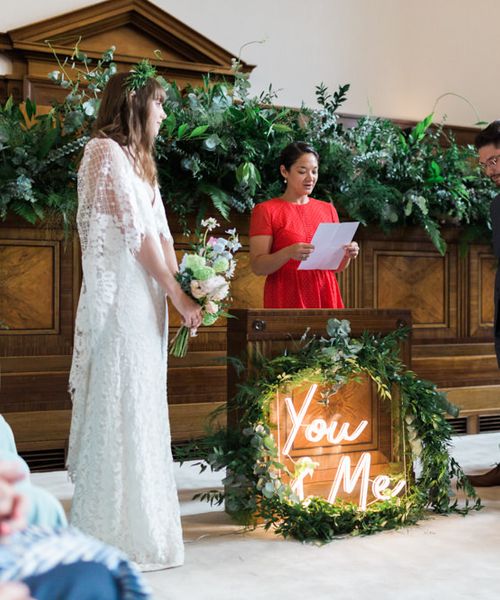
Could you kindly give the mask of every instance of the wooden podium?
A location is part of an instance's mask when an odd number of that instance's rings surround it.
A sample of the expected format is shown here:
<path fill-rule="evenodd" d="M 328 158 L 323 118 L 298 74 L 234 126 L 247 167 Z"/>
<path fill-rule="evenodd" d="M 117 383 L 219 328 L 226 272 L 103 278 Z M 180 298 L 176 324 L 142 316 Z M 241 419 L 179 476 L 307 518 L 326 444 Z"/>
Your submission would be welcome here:
<path fill-rule="evenodd" d="M 348 383 L 332 393 L 323 387 L 316 387 L 306 380 L 294 388 L 277 393 L 271 407 L 271 427 L 279 452 L 278 460 L 293 472 L 296 464 L 303 460 L 316 462 L 314 471 L 309 472 L 300 482 L 292 482 L 300 496 L 322 496 L 333 501 L 337 498 L 353 501 L 365 506 L 374 499 L 369 483 L 378 485 L 377 478 L 382 481 L 385 475 L 403 474 L 405 445 L 402 434 L 403 428 L 396 389 L 391 402 L 380 398 L 372 380 L 367 375 Z M 293 352 L 305 331 L 326 336 L 326 325 L 329 318 L 346 319 L 351 322 L 351 337 L 357 337 L 364 331 L 386 334 L 398 328 L 411 325 L 411 312 L 403 310 L 289 310 L 232 310 L 235 319 L 228 320 L 228 356 L 241 356 L 243 351 L 247 361 L 245 372 L 238 379 L 233 368 L 228 368 L 228 397 L 232 398 L 237 391 L 237 385 L 250 374 L 255 374 L 252 358 L 259 352 L 270 359 L 286 350 Z M 408 367 L 411 362 L 411 341 L 409 336 L 401 345 L 401 358 Z M 228 414 L 228 427 L 238 427 L 238 415 L 231 410 Z"/>

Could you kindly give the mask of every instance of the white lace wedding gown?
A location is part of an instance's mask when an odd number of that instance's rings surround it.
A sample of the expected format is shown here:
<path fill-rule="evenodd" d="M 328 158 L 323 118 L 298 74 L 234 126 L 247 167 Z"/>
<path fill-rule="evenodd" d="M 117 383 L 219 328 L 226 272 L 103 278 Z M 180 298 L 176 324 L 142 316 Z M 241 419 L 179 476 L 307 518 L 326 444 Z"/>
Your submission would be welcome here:
<path fill-rule="evenodd" d="M 77 220 L 82 250 L 83 280 L 75 327 L 75 340 L 70 379 L 73 408 L 68 459 L 69 475 L 76 484 L 70 522 L 85 532 L 121 549 L 144 570 L 158 569 L 182 564 L 184 551 L 177 493 L 173 472 L 166 392 L 167 346 L 167 315 L 164 292 L 135 257 L 145 236 L 153 238 L 158 253 L 163 257 L 161 238 L 172 240 L 158 189 L 152 206 L 152 190 L 135 172 L 123 149 L 114 140 L 94 139 L 87 144 L 78 175 L 79 206 Z"/>

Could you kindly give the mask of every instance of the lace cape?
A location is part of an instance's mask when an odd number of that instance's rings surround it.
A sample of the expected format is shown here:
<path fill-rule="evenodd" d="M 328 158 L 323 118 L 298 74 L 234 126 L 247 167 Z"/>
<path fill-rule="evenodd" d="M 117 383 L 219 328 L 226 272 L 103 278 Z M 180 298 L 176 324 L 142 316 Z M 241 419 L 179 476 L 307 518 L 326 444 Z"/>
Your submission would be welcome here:
<path fill-rule="evenodd" d="M 111 139 L 94 139 L 87 144 L 78 177 L 79 206 L 77 220 L 82 250 L 83 280 L 75 327 L 74 349 L 70 380 L 73 408 L 68 460 L 69 473 L 75 484 L 71 521 L 82 530 L 120 548 L 146 570 L 181 564 L 183 560 L 182 536 L 170 445 L 170 436 L 166 398 L 167 320 L 164 292 L 136 258 L 145 236 L 150 236 L 164 261 L 161 239 L 172 241 L 158 189 L 152 206 L 152 188 L 136 175 L 123 149 Z"/>

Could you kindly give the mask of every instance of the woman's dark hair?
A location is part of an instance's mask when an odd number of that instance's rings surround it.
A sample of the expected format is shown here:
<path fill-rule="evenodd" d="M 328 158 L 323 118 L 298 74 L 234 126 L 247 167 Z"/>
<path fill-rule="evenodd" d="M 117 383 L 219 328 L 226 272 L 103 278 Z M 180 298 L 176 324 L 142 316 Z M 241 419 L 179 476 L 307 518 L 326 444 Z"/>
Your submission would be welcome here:
<path fill-rule="evenodd" d="M 279 166 L 283 165 L 288 172 L 293 164 L 304 154 L 314 154 L 319 164 L 319 155 L 315 149 L 307 143 L 299 141 L 291 143 L 282 150 L 279 161 Z"/>
<path fill-rule="evenodd" d="M 475 144 L 477 150 L 492 143 L 496 147 L 500 147 L 500 120 L 496 120 L 491 123 L 483 130 L 477 135 L 475 139 Z"/>

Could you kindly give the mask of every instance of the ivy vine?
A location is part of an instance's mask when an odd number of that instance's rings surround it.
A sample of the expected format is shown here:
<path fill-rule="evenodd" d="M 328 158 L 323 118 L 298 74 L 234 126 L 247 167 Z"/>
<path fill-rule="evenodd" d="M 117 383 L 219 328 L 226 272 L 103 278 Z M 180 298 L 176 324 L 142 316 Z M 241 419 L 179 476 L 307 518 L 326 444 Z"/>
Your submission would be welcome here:
<path fill-rule="evenodd" d="M 205 460 L 199 463 L 201 469 L 226 470 L 223 489 L 206 491 L 195 497 L 217 504 L 225 502 L 226 510 L 239 522 L 250 526 L 262 521 L 266 529 L 273 528 L 276 533 L 303 541 L 327 542 L 340 535 L 367 534 L 414 524 L 429 511 L 441 514 L 459 513 L 464 515 L 483 506 L 459 465 L 450 454 L 452 429 L 445 417 L 446 412 L 455 416 L 458 411 L 432 383 L 420 379 L 401 363 L 398 344 L 408 334 L 407 330 L 401 329 L 384 336 L 365 332 L 357 339 L 350 338 L 350 323 L 345 320 L 330 319 L 327 324 L 327 337 L 304 335 L 297 349 L 271 359 L 259 356 L 253 370 L 254 375 L 241 384 L 238 393 L 230 402 L 229 410 L 238 410 L 239 429 L 218 429 L 186 451 L 185 458 L 194 451 Z M 305 465 L 298 462 L 295 473 L 291 473 L 278 460 L 278 450 L 271 431 L 270 416 L 271 403 L 278 391 L 295 386 L 304 381 L 321 383 L 332 391 L 366 374 L 375 384 L 383 402 L 398 402 L 403 424 L 406 449 L 411 458 L 406 465 L 405 477 L 407 484 L 404 494 L 374 503 L 362 511 L 355 503 L 338 499 L 333 504 L 320 497 L 310 497 L 301 501 L 281 478 L 283 471 L 293 480 Z M 457 489 L 463 497 L 461 501 L 452 493 L 451 483 L 454 477 Z M 418 462 L 419 473 L 415 478 L 412 467 Z"/>

